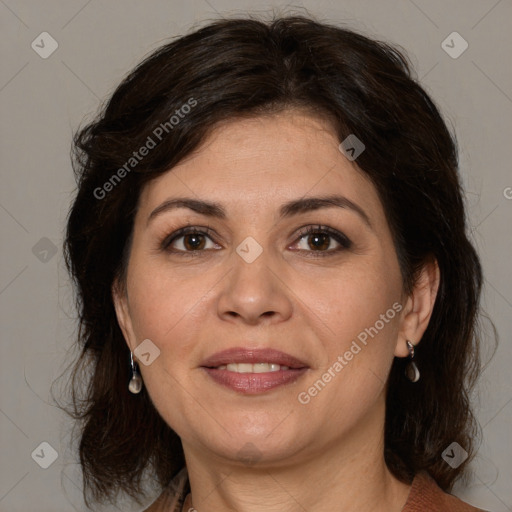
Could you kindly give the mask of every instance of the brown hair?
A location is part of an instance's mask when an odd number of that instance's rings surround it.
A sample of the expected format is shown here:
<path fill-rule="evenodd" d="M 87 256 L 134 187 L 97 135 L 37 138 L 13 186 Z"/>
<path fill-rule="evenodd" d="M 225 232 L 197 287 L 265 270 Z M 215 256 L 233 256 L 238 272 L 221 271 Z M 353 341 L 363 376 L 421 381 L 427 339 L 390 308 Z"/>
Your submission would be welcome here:
<path fill-rule="evenodd" d="M 145 389 L 137 396 L 129 394 L 129 351 L 118 324 L 110 290 L 117 277 L 123 280 L 129 254 L 133 221 L 143 184 L 172 168 L 197 147 L 220 121 L 243 116 L 254 116 L 294 107 L 307 109 L 332 120 L 340 141 L 353 133 L 367 146 L 356 162 L 377 188 L 391 227 L 406 291 L 411 290 L 419 269 L 429 256 L 437 259 L 442 277 L 431 321 L 415 353 L 422 379 L 414 385 L 404 378 L 404 360 L 396 357 L 389 376 L 385 428 L 385 457 L 390 470 L 404 482 L 423 469 L 429 472 L 444 490 L 450 490 L 456 478 L 462 474 L 474 452 L 475 424 L 468 397 L 479 370 L 477 319 L 482 278 L 479 259 L 466 234 L 466 224 L 455 142 L 431 99 L 412 76 L 406 57 L 395 48 L 349 30 L 301 16 L 288 16 L 266 22 L 248 18 L 215 21 L 158 49 L 133 70 L 121 83 L 96 119 L 75 135 L 75 170 L 79 189 L 68 218 L 65 248 L 67 265 L 76 286 L 80 319 L 78 339 L 82 353 L 75 365 L 72 384 L 73 416 L 81 421 L 80 457 L 86 492 L 97 502 L 109 500 L 121 489 L 137 500 L 143 495 L 142 476 L 148 469 L 163 488 L 185 463 L 179 436 L 162 420 Z M 453 441 L 459 443 L 471 456 L 454 470 L 440 456 Z M 157 142 L 144 158 L 132 162 L 133 152 L 147 144 L 150 137 Z M 83 398 L 78 391 L 85 369 L 88 381 Z"/>

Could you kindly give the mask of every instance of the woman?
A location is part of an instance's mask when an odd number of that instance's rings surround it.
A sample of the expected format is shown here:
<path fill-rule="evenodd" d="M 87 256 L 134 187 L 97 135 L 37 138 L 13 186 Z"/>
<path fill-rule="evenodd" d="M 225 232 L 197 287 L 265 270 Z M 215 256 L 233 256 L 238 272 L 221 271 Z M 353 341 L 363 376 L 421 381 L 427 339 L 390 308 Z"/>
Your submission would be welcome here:
<path fill-rule="evenodd" d="M 87 503 L 112 501 L 119 490 L 144 504 L 143 476 L 151 478 L 163 492 L 147 511 L 287 511 L 352 510 L 397 512 L 478 510 L 448 494 L 474 454 L 475 423 L 467 397 L 479 369 L 477 318 L 482 277 L 479 260 L 467 237 L 455 144 L 433 102 L 412 77 L 405 57 L 395 49 L 347 30 L 302 17 L 283 17 L 268 23 L 252 19 L 218 20 L 155 51 L 123 81 L 97 119 L 78 133 L 75 140 L 79 189 L 68 220 L 65 249 L 80 301 L 82 353 L 75 370 L 73 388 L 81 385 L 81 369 L 89 369 L 90 381 L 84 403 L 75 398 L 75 417 L 82 420 L 80 451 Z"/>

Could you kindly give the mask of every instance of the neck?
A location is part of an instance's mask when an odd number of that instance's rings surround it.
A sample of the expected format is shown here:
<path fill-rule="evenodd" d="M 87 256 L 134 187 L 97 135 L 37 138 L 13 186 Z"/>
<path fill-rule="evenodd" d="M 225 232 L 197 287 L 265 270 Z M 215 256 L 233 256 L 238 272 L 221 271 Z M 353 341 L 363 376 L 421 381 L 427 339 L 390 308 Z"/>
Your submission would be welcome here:
<path fill-rule="evenodd" d="M 346 512 L 400 512 L 406 501 L 410 486 L 399 481 L 389 472 L 384 460 L 383 427 L 377 435 L 371 420 L 366 427 L 359 425 L 349 434 L 343 436 L 343 441 L 335 440 L 328 445 L 323 444 L 320 450 L 307 457 L 295 455 L 285 465 L 281 460 L 280 464 L 261 461 L 251 466 L 215 457 L 206 457 L 204 449 L 197 449 L 184 443 L 184 448 L 192 493 L 184 504 L 183 511 L 212 512 L 290 512 L 300 510 L 311 512 L 334 510 Z"/>

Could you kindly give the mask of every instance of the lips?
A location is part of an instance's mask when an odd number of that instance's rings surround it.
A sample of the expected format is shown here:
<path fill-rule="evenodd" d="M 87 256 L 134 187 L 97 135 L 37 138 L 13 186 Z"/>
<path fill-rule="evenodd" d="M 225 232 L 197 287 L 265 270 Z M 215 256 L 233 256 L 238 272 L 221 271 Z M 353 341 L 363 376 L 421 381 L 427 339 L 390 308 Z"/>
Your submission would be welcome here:
<path fill-rule="evenodd" d="M 249 395 L 262 394 L 283 385 L 292 383 L 301 377 L 309 368 L 306 363 L 289 354 L 273 349 L 256 349 L 232 348 L 215 354 L 209 357 L 200 366 L 213 381 L 238 393 Z"/>
<path fill-rule="evenodd" d="M 309 367 L 306 363 L 289 354 L 273 349 L 249 349 L 237 347 L 218 352 L 212 355 L 202 362 L 201 366 L 208 368 L 217 368 L 220 366 L 236 363 L 237 364 L 252 364 L 265 363 L 283 366 L 292 369 L 299 369 Z"/>

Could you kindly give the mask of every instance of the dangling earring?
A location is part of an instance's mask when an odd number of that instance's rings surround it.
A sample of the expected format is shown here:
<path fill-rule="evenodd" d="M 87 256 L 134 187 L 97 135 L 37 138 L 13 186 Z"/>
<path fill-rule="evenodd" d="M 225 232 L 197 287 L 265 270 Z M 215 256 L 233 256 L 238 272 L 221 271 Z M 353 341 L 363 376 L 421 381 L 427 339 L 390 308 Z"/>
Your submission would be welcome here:
<path fill-rule="evenodd" d="M 130 350 L 130 363 L 132 372 L 132 376 L 129 383 L 128 388 L 131 393 L 136 394 L 140 393 L 143 384 L 141 376 L 139 374 L 137 366 L 133 359 L 133 354 Z"/>
<path fill-rule="evenodd" d="M 409 362 L 408 362 L 405 370 L 405 374 L 410 381 L 414 383 L 420 379 L 420 374 L 419 370 L 417 366 L 413 360 L 415 355 L 414 346 L 410 341 L 406 341 L 409 352 Z"/>

